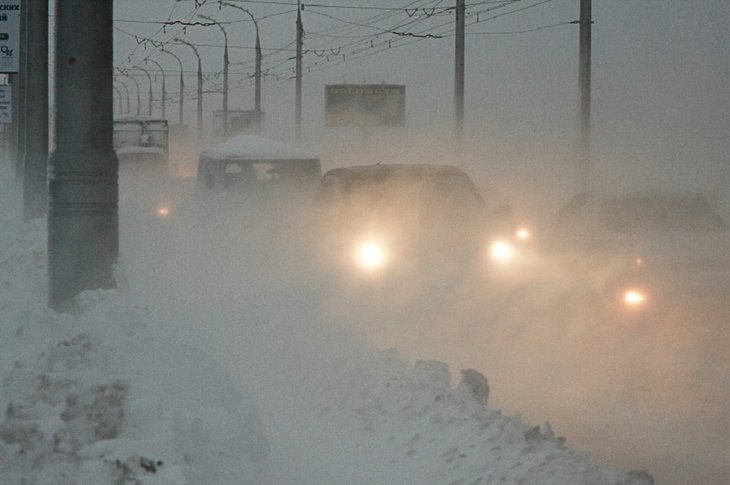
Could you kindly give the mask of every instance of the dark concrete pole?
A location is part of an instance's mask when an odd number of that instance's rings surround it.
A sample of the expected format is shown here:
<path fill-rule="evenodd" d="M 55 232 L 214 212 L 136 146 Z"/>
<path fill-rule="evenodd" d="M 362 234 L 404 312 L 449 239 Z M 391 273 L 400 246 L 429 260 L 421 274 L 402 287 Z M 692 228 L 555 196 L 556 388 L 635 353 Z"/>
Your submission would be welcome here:
<path fill-rule="evenodd" d="M 141 102 L 140 87 L 139 83 L 136 78 L 132 77 L 127 71 L 119 71 L 121 75 L 128 78 L 133 81 L 136 87 L 136 115 L 139 117 L 141 114 Z"/>
<path fill-rule="evenodd" d="M 147 61 L 151 62 L 157 66 L 160 70 L 162 76 L 161 91 L 161 118 L 166 120 L 166 96 L 167 98 L 166 89 L 166 75 L 164 70 L 160 63 L 152 59 L 147 59 Z"/>
<path fill-rule="evenodd" d="M 301 143 L 302 139 L 302 54 L 304 33 L 301 12 L 301 6 L 298 1 L 298 10 L 296 24 L 296 49 L 295 72 L 295 135 L 297 143 Z"/>
<path fill-rule="evenodd" d="M 123 100 L 122 93 L 115 85 L 114 88 L 114 92 L 116 93 L 117 97 L 117 103 L 118 109 L 117 111 L 119 115 L 120 116 L 124 115 L 123 110 Z"/>
<path fill-rule="evenodd" d="M 73 309 L 73 298 L 82 291 L 115 287 L 114 271 L 118 260 L 118 161 L 113 149 L 113 0 L 56 0 L 55 65 L 55 149 L 50 158 L 50 200 L 48 222 L 49 306 L 58 311 Z"/>
<path fill-rule="evenodd" d="M 182 61 L 177 55 L 163 48 L 161 51 L 170 55 L 174 57 L 178 62 L 180 67 L 179 86 L 179 120 L 178 122 L 181 127 L 184 123 L 184 113 L 183 109 L 184 103 L 184 72 Z"/>
<path fill-rule="evenodd" d="M 590 182 L 591 146 L 591 45 L 592 9 L 591 0 L 580 0 L 580 29 L 579 80 L 581 94 L 580 103 L 580 137 L 578 153 L 579 170 L 578 181 L 580 192 L 588 192 Z"/>
<path fill-rule="evenodd" d="M 192 48 L 197 59 L 197 133 L 198 141 L 202 140 L 203 132 L 203 90 L 202 85 L 203 85 L 202 62 L 201 57 L 196 47 L 192 44 L 179 38 L 175 38 L 175 41 L 186 45 Z"/>
<path fill-rule="evenodd" d="M 200 14 L 199 17 L 200 17 L 209 21 L 216 25 L 222 32 L 224 36 L 223 72 L 223 85 L 222 102 L 223 138 L 227 140 L 228 134 L 229 117 L 228 114 L 229 84 L 229 55 L 227 31 L 225 29 L 222 25 L 211 17 Z"/>
<path fill-rule="evenodd" d="M 249 15 L 253 21 L 256 33 L 255 54 L 255 102 L 254 104 L 256 116 L 257 132 L 260 133 L 261 129 L 261 88 L 262 66 L 262 56 L 259 27 L 256 19 L 249 10 L 238 5 L 228 2 L 224 2 L 222 4 L 242 11 Z"/>
<path fill-rule="evenodd" d="M 26 135 L 26 96 L 25 92 L 26 88 L 27 56 L 26 57 L 27 45 L 27 0 L 20 0 L 20 45 L 19 72 L 17 76 L 18 82 L 13 92 L 16 98 L 13 101 L 13 112 L 16 116 L 14 137 L 17 174 L 24 174 L 25 149 L 26 147 L 25 139 Z"/>
<path fill-rule="evenodd" d="M 462 155 L 463 147 L 464 107 L 465 60 L 465 0 L 456 0 L 455 53 L 455 77 L 454 92 L 455 114 L 455 145 L 457 154 Z"/>
<path fill-rule="evenodd" d="M 126 113 L 125 112 L 120 105 L 120 113 L 121 115 L 125 114 L 129 114 L 131 113 L 130 101 L 130 95 L 128 87 L 121 80 L 117 78 L 115 78 L 116 83 L 117 82 L 123 87 L 126 94 Z"/>
<path fill-rule="evenodd" d="M 49 143 L 48 116 L 49 105 L 48 96 L 48 0 L 27 0 L 27 30 L 26 69 L 25 132 L 23 199 L 23 216 L 26 221 L 46 215 L 48 202 L 47 175 L 48 147 Z"/>
<path fill-rule="evenodd" d="M 142 71 L 146 75 L 148 79 L 149 86 L 148 93 L 148 109 L 147 113 L 150 118 L 152 117 L 153 88 L 152 84 L 153 84 L 152 78 L 150 74 L 146 69 L 136 66 L 135 69 Z"/>
<path fill-rule="evenodd" d="M 257 118 L 257 130 L 260 134 L 261 128 L 261 100 L 262 54 L 258 29 L 257 23 L 256 26 L 256 32 L 257 30 L 255 49 L 255 110 Z"/>

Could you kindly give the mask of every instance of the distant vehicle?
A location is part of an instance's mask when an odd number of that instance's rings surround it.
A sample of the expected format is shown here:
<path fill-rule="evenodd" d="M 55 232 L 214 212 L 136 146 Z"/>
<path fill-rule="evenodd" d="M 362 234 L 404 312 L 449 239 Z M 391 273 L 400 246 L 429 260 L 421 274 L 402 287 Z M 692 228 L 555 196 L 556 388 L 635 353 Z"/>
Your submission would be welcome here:
<path fill-rule="evenodd" d="M 607 197 L 583 194 L 572 199 L 560 209 L 551 240 L 552 251 L 572 267 L 573 274 L 601 287 L 610 296 L 609 305 L 617 303 L 625 309 L 639 311 L 656 306 L 659 299 L 666 301 L 678 295 L 702 290 L 695 285 L 711 272 L 730 270 L 730 227 L 711 204 L 700 195 L 689 193 L 653 193 Z"/>
<path fill-rule="evenodd" d="M 272 198 L 298 199 L 303 196 L 311 196 L 316 188 L 322 175 L 319 157 L 293 146 L 257 135 L 240 135 L 220 144 L 206 149 L 200 155 L 197 173 L 197 184 L 202 191 L 209 194 L 229 194 L 251 199 Z"/>
<path fill-rule="evenodd" d="M 313 233 L 318 241 L 320 261 L 340 274 L 388 280 L 398 276 L 424 278 L 445 275 L 460 275 L 486 265 L 488 260 L 505 264 L 516 256 L 519 239 L 511 234 L 513 227 L 504 220 L 499 220 L 489 212 L 480 192 L 465 172 L 453 166 L 421 164 L 377 164 L 372 165 L 336 168 L 325 173 L 315 199 Z M 521 237 L 527 236 L 522 227 Z"/>
<path fill-rule="evenodd" d="M 136 166 L 167 167 L 169 154 L 169 132 L 168 121 L 163 119 L 128 118 L 114 120 L 113 142 L 115 151 L 122 167 L 132 165 Z"/>

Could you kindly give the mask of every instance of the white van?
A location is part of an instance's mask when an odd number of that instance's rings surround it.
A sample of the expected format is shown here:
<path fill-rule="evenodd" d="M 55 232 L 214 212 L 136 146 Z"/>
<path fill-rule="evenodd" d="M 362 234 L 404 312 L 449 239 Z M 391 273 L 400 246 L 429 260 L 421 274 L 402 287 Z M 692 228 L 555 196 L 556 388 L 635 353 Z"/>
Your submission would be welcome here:
<path fill-rule="evenodd" d="M 251 196 L 285 195 L 289 192 L 294 193 L 313 193 L 321 178 L 321 166 L 319 157 L 291 145 L 271 140 L 259 135 L 240 135 L 218 145 L 205 149 L 201 154 L 198 165 L 197 178 L 198 186 L 205 192 L 240 194 Z"/>

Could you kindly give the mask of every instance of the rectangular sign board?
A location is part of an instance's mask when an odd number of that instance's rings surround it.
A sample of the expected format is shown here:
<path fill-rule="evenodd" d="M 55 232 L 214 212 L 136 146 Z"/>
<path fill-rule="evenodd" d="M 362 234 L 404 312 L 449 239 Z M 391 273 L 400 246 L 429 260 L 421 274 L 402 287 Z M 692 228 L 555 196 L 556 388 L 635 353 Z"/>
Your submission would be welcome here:
<path fill-rule="evenodd" d="M 228 136 L 233 136 L 247 133 L 249 134 L 258 133 L 266 115 L 263 111 L 257 112 L 254 110 L 228 110 L 227 131 Z M 214 132 L 217 137 L 222 137 L 224 133 L 223 114 L 223 110 L 216 110 L 213 114 L 212 124 Z"/>
<path fill-rule="evenodd" d="M 12 122 L 12 98 L 11 93 L 12 87 L 8 85 L 0 85 L 0 123 L 6 124 Z"/>
<path fill-rule="evenodd" d="M 375 84 L 338 84 L 325 86 L 325 126 L 358 126 L 362 127 L 377 126 L 403 126 L 405 122 L 405 85 Z"/>
<path fill-rule="evenodd" d="M 20 48 L 20 0 L 0 0 L 0 73 L 19 73 Z"/>

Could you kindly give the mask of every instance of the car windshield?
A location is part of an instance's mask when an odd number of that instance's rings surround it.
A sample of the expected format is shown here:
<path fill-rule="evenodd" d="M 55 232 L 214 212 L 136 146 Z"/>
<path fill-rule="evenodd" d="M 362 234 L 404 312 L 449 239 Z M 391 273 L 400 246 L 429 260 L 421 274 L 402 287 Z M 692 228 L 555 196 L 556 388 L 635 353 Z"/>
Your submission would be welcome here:
<path fill-rule="evenodd" d="M 430 221 L 436 222 L 453 218 L 459 219 L 480 217 L 484 208 L 484 203 L 478 191 L 467 177 L 460 174 L 435 174 L 378 172 L 357 175 L 345 178 L 333 177 L 325 177 L 321 187 L 318 199 L 319 203 L 332 209 L 352 212 L 389 214 L 404 213 L 417 214 L 422 223 Z"/>

